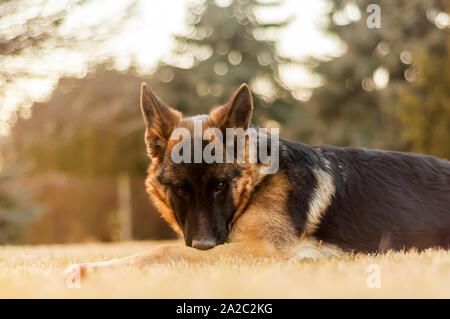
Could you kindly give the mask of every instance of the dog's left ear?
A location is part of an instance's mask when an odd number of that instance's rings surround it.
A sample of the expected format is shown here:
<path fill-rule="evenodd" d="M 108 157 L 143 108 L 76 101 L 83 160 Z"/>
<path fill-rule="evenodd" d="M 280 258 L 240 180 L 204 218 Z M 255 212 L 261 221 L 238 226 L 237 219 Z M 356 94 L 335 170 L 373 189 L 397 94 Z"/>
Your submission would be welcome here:
<path fill-rule="evenodd" d="M 144 82 L 141 86 L 141 109 L 146 126 L 146 133 L 145 138 L 150 156 L 155 158 L 162 157 L 171 134 L 176 125 L 182 119 L 182 114 L 178 111 L 170 107 L 161 100 L 157 95 L 153 93 Z"/>
<path fill-rule="evenodd" d="M 220 107 L 213 110 L 210 114 L 210 116 L 214 123 L 217 127 L 222 129 L 229 128 L 240 128 L 247 129 L 250 123 L 252 115 L 253 108 L 253 104 L 252 95 L 249 88 L 247 84 L 243 83 L 235 93 L 228 103 Z"/>

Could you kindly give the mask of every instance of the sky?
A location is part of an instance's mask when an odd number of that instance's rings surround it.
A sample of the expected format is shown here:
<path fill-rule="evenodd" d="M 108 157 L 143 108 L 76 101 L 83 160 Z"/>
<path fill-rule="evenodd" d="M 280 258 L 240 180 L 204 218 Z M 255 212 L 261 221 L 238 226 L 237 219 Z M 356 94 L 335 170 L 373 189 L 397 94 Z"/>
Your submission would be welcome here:
<path fill-rule="evenodd" d="M 148 74 L 159 60 L 171 61 L 171 51 L 174 45 L 173 35 L 187 33 L 185 18 L 187 5 L 194 0 L 139 0 L 136 17 L 125 24 L 121 32 L 94 54 L 101 56 L 114 56 L 117 62 L 115 66 L 119 69 L 127 69 L 132 59 L 138 62 L 140 71 Z M 32 115 L 31 107 L 34 101 L 44 101 L 49 98 L 61 76 L 84 77 L 88 71 L 87 65 L 91 56 L 76 52 L 69 52 L 63 49 L 52 51 L 37 57 L 32 51 L 20 57 L 0 59 L 0 67 L 9 68 L 19 68 L 24 67 L 42 76 L 35 78 L 17 78 L 14 84 L 8 86 L 0 81 L 0 128 L 0 135 L 8 135 L 11 127 L 19 117 L 27 118 Z M 328 56 L 337 56 L 343 52 L 343 47 L 339 40 L 326 35 L 321 31 L 329 5 L 326 0 L 285 0 L 280 7 L 267 7 L 256 12 L 257 17 L 264 22 L 276 21 L 291 17 L 295 18 L 291 24 L 276 35 L 279 45 L 278 49 L 280 54 L 297 60 L 309 56 L 323 57 Z M 72 32 L 84 25 L 92 25 L 98 23 L 100 17 L 112 17 L 126 7 L 128 0 L 95 0 L 81 7 L 75 7 L 60 32 Z M 295 91 L 308 90 L 317 86 L 321 83 L 318 78 L 300 66 L 294 67 L 288 66 L 281 70 L 282 80 Z M 23 11 L 22 16 L 16 16 L 9 20 L 0 18 L 0 27 L 6 27 L 34 14 L 40 10 L 52 10 L 64 5 L 67 0 L 30 0 L 35 4 Z M 215 0 L 220 6 L 228 6 L 230 0 Z M 14 112 L 20 108 L 20 113 Z"/>

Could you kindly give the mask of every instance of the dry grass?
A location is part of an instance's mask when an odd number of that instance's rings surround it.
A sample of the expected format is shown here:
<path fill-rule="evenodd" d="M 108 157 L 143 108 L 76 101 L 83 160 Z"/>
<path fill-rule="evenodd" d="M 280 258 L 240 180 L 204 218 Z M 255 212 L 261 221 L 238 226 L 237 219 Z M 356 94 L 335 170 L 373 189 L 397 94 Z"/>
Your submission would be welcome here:
<path fill-rule="evenodd" d="M 379 256 L 358 255 L 336 260 L 309 261 L 282 263 L 270 260 L 245 263 L 234 260 L 227 260 L 211 265 L 188 265 L 184 264 L 156 265 L 142 269 L 132 268 L 96 273 L 84 280 L 80 289 L 66 288 L 63 271 L 69 264 L 106 259 L 129 255 L 152 248 L 160 242 L 131 242 L 116 244 L 95 244 L 32 246 L 8 246 L 0 248 L 0 298 L 33 297 L 48 298 L 185 298 L 337 298 L 401 298 L 450 298 L 450 252 L 431 250 L 421 253 L 390 253 Z M 381 289 L 367 289 L 367 266 L 374 263 L 381 267 Z"/>

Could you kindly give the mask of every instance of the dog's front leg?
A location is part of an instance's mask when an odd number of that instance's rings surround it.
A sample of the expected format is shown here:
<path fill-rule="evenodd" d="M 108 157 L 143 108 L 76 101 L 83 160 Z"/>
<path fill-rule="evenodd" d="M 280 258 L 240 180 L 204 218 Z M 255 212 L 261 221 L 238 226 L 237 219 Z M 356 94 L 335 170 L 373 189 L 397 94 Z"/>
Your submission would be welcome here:
<path fill-rule="evenodd" d="M 220 245 L 208 250 L 199 250 L 179 244 L 167 245 L 160 246 L 150 251 L 123 258 L 100 262 L 88 263 L 71 266 L 65 271 L 71 273 L 77 271 L 83 276 L 90 272 L 105 269 L 112 269 L 127 266 L 136 266 L 141 267 L 154 264 L 162 264 L 182 262 L 193 263 L 210 263 L 229 258 L 246 259 L 271 258 L 280 258 L 287 257 L 280 254 L 272 245 L 258 242 L 236 242 L 224 245 Z"/>

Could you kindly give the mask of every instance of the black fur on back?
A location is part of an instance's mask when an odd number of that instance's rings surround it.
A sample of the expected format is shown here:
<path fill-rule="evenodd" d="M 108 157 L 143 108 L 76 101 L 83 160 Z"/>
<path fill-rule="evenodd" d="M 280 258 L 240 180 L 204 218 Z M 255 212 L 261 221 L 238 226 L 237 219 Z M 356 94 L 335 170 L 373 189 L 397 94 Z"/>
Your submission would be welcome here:
<path fill-rule="evenodd" d="M 303 233 L 306 217 L 313 194 L 318 182 L 314 175 L 314 170 L 320 168 L 328 172 L 332 177 L 335 187 L 335 193 L 331 203 L 323 214 L 320 224 L 314 234 L 317 239 L 336 245 L 346 250 L 358 252 L 373 252 L 378 251 L 382 238 L 389 247 L 383 247 L 396 250 L 414 247 L 421 249 L 434 246 L 449 248 L 450 242 L 450 162 L 430 156 L 416 154 L 348 147 L 344 148 L 325 146 L 312 147 L 285 140 L 280 140 L 280 170 L 286 173 L 293 187 L 288 199 L 288 212 L 299 234 Z"/>

